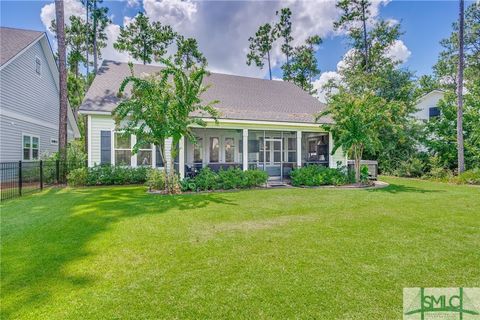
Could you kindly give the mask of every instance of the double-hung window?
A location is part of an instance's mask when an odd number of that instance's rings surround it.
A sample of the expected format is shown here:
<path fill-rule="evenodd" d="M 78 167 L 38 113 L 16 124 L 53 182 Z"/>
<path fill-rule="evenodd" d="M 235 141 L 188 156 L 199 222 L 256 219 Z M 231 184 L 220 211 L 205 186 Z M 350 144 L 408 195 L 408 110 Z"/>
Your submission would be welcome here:
<path fill-rule="evenodd" d="M 149 143 L 145 145 L 141 145 L 137 153 L 137 166 L 151 166 L 152 164 L 152 147 Z"/>
<path fill-rule="evenodd" d="M 203 162 L 203 138 L 196 138 L 196 142 L 194 145 L 194 163 L 198 164 Z"/>
<path fill-rule="evenodd" d="M 131 135 L 120 132 L 114 132 L 114 145 L 115 161 L 115 165 L 131 166 L 131 158 L 132 154 L 131 149 Z"/>
<path fill-rule="evenodd" d="M 25 135 L 23 135 L 23 160 L 38 160 L 39 154 L 39 138 L 35 136 Z"/>

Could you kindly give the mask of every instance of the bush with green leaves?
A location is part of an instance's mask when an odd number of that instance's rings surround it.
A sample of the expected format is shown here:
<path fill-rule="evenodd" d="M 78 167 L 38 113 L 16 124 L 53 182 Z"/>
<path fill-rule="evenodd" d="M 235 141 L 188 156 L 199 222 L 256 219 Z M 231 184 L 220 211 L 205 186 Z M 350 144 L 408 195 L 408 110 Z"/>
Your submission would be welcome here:
<path fill-rule="evenodd" d="M 210 168 L 206 167 L 200 170 L 199 174 L 192 178 L 185 178 L 181 183 L 182 191 L 194 191 L 221 190 L 239 189 L 259 187 L 266 184 L 269 175 L 264 171 L 260 170 L 250 170 L 244 171 L 238 168 L 231 168 L 217 172 L 212 171 Z"/>
<path fill-rule="evenodd" d="M 480 168 L 476 168 L 474 169 L 468 170 L 462 173 L 456 177 L 456 183 L 461 184 L 467 184 L 480 185 Z"/>
<path fill-rule="evenodd" d="M 148 186 L 150 190 L 165 190 L 166 186 L 165 171 L 163 170 L 155 169 L 151 169 L 147 171 L 146 185 Z"/>
<path fill-rule="evenodd" d="M 147 168 L 143 167 L 134 168 L 128 167 L 103 165 L 89 168 L 78 168 L 71 171 L 67 177 L 68 184 L 77 186 L 82 185 L 92 186 L 95 185 L 114 185 L 137 184 L 142 184 L 146 182 Z M 84 169 L 86 173 L 85 175 Z"/>
<path fill-rule="evenodd" d="M 308 165 L 308 166 L 296 169 L 292 171 L 291 175 L 291 179 L 292 185 L 297 186 L 310 186 L 333 185 L 341 185 L 353 182 L 355 178 L 354 175 L 350 174 L 345 168 L 339 168 L 335 169 L 317 165 Z M 365 179 L 364 178 L 361 171 L 361 180 Z M 367 180 L 368 178 L 368 167 L 367 169 Z"/>
<path fill-rule="evenodd" d="M 396 176 L 405 177 L 421 177 L 425 172 L 425 163 L 420 159 L 416 158 L 412 158 L 410 159 L 405 161 L 401 161 L 398 166 L 394 173 Z"/>

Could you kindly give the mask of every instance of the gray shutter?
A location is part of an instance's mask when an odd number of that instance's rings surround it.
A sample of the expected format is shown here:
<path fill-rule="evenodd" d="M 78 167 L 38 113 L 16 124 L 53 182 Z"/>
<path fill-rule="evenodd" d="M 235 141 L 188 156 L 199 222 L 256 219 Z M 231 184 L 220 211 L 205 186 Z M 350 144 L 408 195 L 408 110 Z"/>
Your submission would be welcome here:
<path fill-rule="evenodd" d="M 100 164 L 111 164 L 111 131 L 101 131 L 101 157 Z"/>

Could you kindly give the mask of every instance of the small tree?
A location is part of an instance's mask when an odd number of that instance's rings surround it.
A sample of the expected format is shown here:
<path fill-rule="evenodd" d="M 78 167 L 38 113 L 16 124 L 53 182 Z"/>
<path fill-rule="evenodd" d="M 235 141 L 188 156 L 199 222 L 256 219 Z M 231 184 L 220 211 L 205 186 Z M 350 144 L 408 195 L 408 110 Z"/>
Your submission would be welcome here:
<path fill-rule="evenodd" d="M 166 66 L 158 74 L 145 77 L 139 77 L 135 76 L 132 63 L 130 66 L 132 75 L 124 79 L 119 90 L 119 95 L 124 95 L 128 84 L 132 84 L 131 96 L 122 101 L 113 112 L 117 127 L 126 133 L 136 135 L 137 140 L 132 152 L 136 153 L 141 145 L 150 144 L 156 145 L 161 151 L 164 167 L 167 168 L 165 153 L 165 140 L 172 138 L 172 154 L 169 165 L 170 170 L 168 175 L 165 175 L 165 184 L 169 193 L 175 192 L 174 186 L 170 183 L 174 173 L 173 161 L 177 151 L 176 147 L 182 136 L 195 143 L 195 137 L 191 130 L 191 125 L 206 126 L 206 122 L 201 117 L 190 117 L 193 112 L 216 118 L 219 112 L 212 106 L 218 101 L 203 103 L 199 97 L 209 88 L 202 83 L 207 71 L 202 67 L 193 67 L 187 72 L 180 66 L 173 64 L 170 60 L 162 59 L 162 63 Z"/>
<path fill-rule="evenodd" d="M 360 164 L 364 151 L 374 152 L 380 147 L 381 143 L 379 137 L 379 129 L 385 121 L 385 115 L 382 111 L 385 104 L 385 100 L 371 93 L 366 93 L 359 96 L 343 91 L 329 98 L 328 105 L 328 109 L 317 117 L 330 116 L 336 123 L 325 127 L 332 133 L 334 144 L 332 154 L 340 147 L 346 152 L 349 157 L 355 159 L 355 179 L 358 184 L 360 181 Z"/>
<path fill-rule="evenodd" d="M 247 65 L 251 65 L 253 63 L 262 70 L 264 66 L 266 60 L 268 64 L 269 74 L 270 81 L 272 79 L 271 64 L 271 60 L 270 53 L 272 49 L 273 44 L 276 39 L 277 35 L 275 28 L 272 28 L 271 24 L 267 23 L 260 26 L 254 37 L 251 37 L 248 39 L 250 44 L 249 47 L 250 51 L 247 55 Z"/>
<path fill-rule="evenodd" d="M 123 52 L 127 52 L 135 59 L 141 60 L 144 64 L 151 63 L 152 59 L 156 61 L 162 60 L 166 52 L 169 45 L 173 42 L 175 35 L 171 27 L 167 25 L 163 25 L 159 22 L 150 23 L 149 18 L 142 13 L 139 13 L 131 23 L 125 27 L 121 27 L 120 34 L 115 44 L 114 42 L 114 48 Z"/>

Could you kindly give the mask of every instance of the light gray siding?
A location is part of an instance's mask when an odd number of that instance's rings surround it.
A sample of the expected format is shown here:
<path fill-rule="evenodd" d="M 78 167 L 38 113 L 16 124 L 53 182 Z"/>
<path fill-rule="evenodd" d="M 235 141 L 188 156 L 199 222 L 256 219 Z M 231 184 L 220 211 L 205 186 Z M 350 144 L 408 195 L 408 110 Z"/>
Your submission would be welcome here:
<path fill-rule="evenodd" d="M 39 153 L 40 157 L 45 156 L 54 152 L 58 151 L 58 145 L 51 144 L 51 138 L 58 140 L 58 130 L 34 124 L 13 118 L 7 117 L 2 115 L 0 118 L 0 162 L 5 162 L 22 160 L 22 134 L 39 137 Z"/>
<path fill-rule="evenodd" d="M 51 138 L 58 139 L 59 106 L 58 91 L 54 77 L 58 77 L 57 73 L 52 73 L 40 41 L 47 41 L 44 39 L 37 42 L 25 51 L 17 56 L 0 71 L 0 130 L 1 134 L 0 141 L 0 161 L 15 161 L 22 160 L 22 133 L 40 137 L 40 147 L 39 154 L 49 154 L 58 150 L 58 146 L 50 143 Z M 36 58 L 41 60 L 41 74 L 36 74 Z M 73 133 L 70 124 L 68 124 L 69 138 L 73 138 Z"/>

